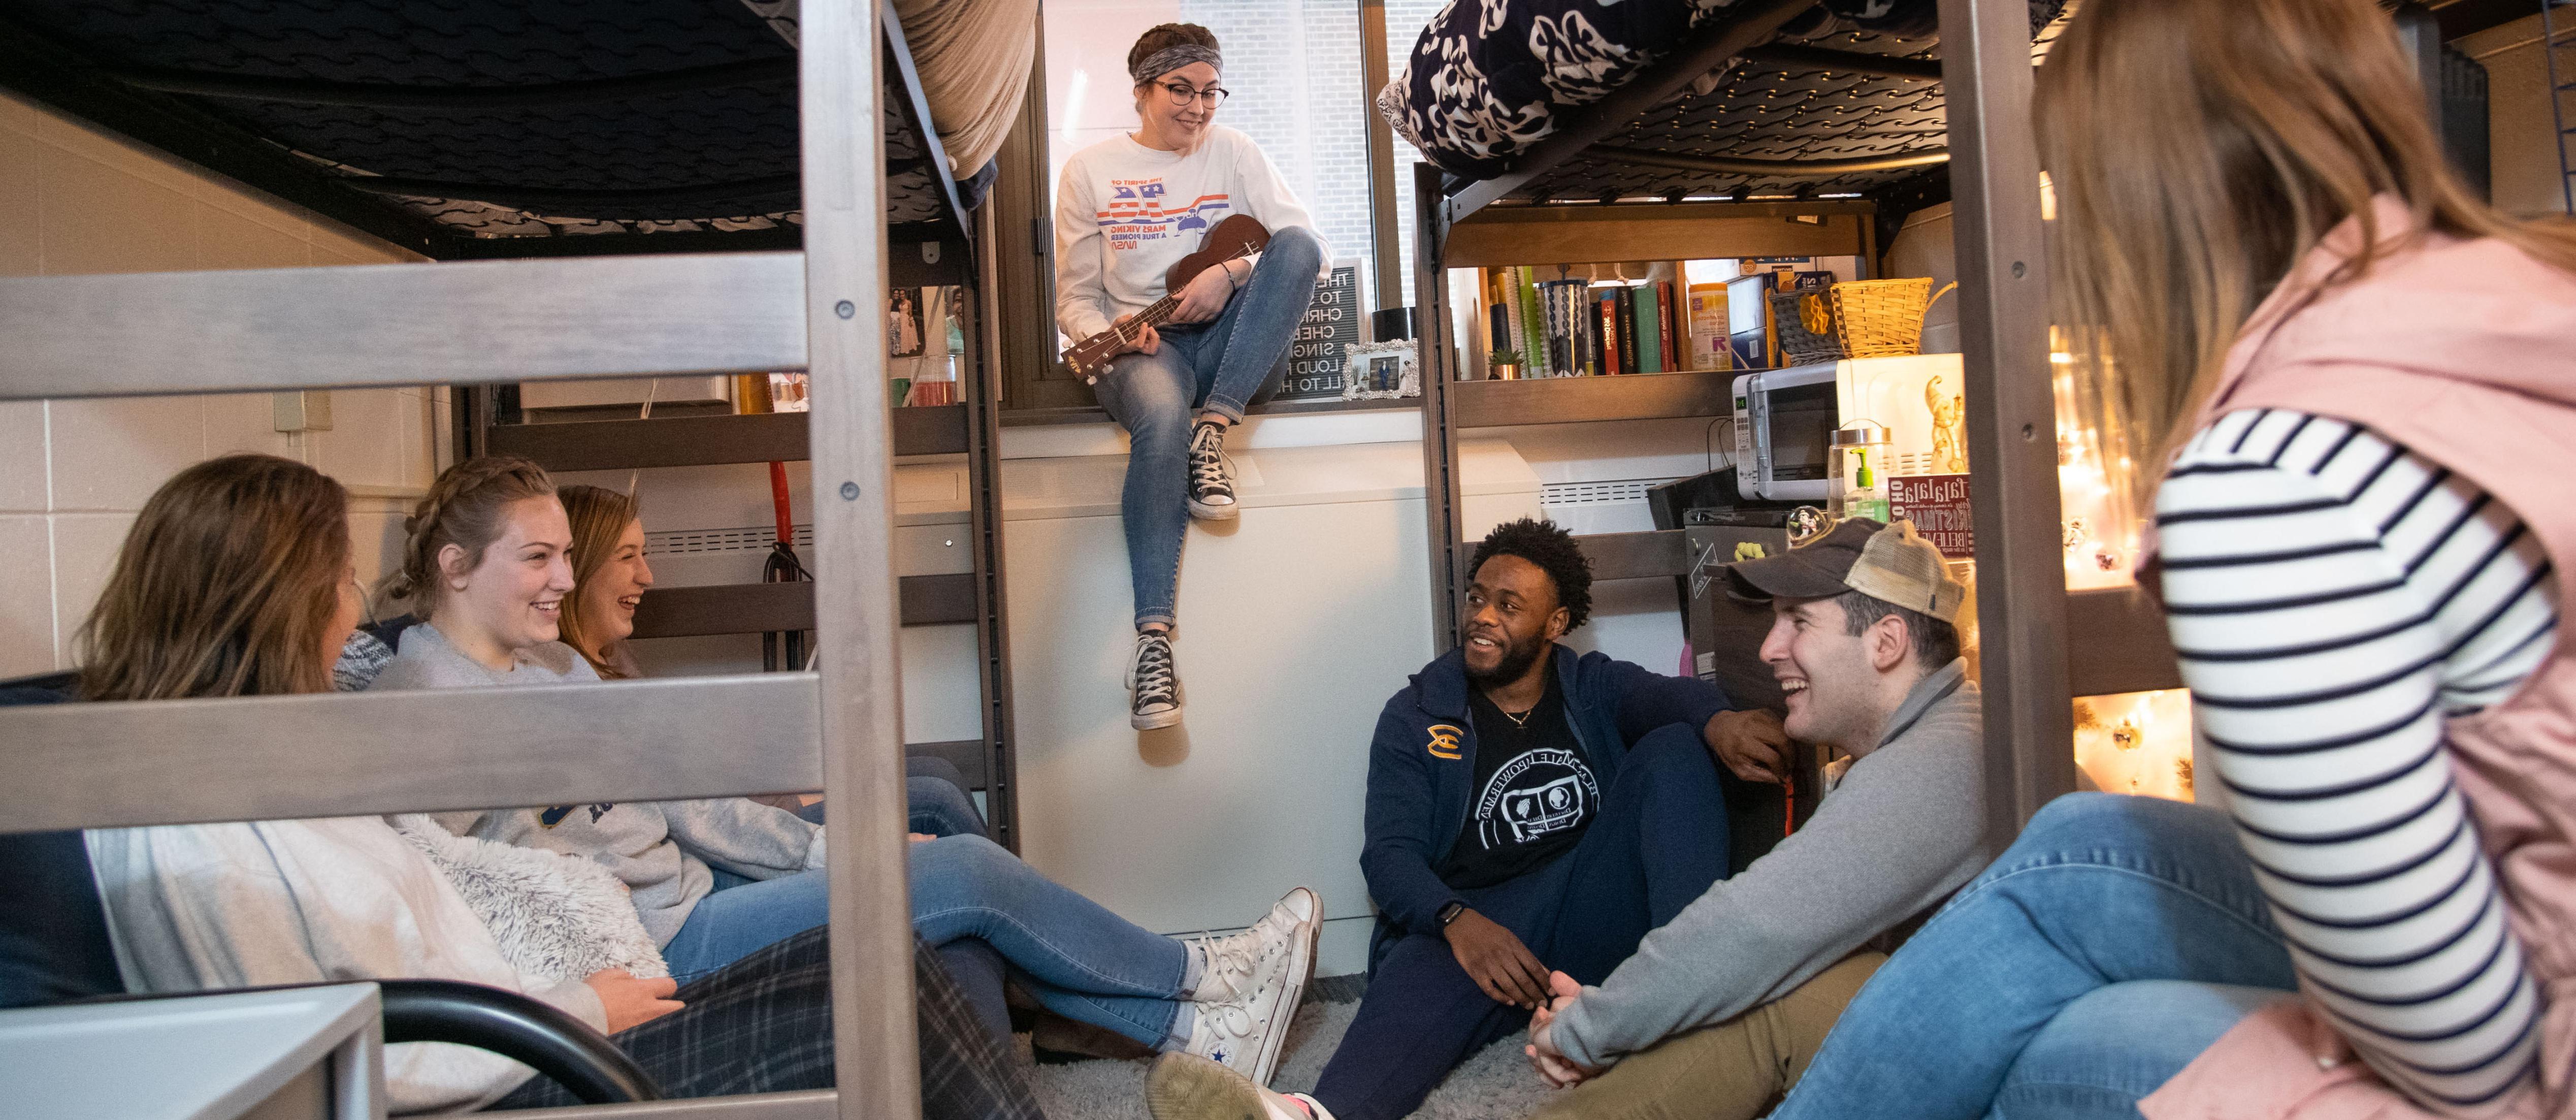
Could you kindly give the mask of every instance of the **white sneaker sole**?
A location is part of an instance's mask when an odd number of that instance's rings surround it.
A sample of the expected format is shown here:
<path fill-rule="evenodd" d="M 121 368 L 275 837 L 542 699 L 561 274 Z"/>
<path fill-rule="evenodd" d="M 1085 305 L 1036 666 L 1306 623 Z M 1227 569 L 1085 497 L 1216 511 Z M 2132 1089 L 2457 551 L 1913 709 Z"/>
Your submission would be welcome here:
<path fill-rule="evenodd" d="M 1182 711 L 1178 706 L 1164 711 L 1151 713 L 1138 713 L 1131 711 L 1131 728 L 1135 730 L 1153 730 L 1171 727 L 1181 723 Z"/>
<path fill-rule="evenodd" d="M 1223 521 L 1234 520 L 1239 517 L 1240 501 L 1219 505 L 1203 504 L 1194 498 L 1187 502 L 1189 512 L 1193 519 L 1205 521 Z"/>
<path fill-rule="evenodd" d="M 1252 1080 L 1259 1086 L 1268 1086 L 1283 1053 L 1285 1038 L 1302 1003 L 1303 992 L 1312 978 L 1323 913 L 1320 895 L 1308 888 L 1301 887 L 1313 901 L 1311 916 L 1302 923 L 1290 948 L 1291 956 L 1287 971 L 1290 980 L 1273 1015 Z"/>

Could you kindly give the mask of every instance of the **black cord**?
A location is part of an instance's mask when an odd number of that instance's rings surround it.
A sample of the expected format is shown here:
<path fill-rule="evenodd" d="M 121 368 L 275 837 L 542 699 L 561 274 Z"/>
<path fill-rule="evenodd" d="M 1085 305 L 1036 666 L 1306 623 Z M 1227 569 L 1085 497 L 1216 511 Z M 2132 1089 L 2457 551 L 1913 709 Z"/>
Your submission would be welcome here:
<path fill-rule="evenodd" d="M 1721 416 L 1711 420 L 1704 431 L 1704 469 L 1708 471 L 1716 470 L 1716 454 L 1714 450 L 1714 431 L 1719 424 L 1733 425 L 1734 419 L 1730 416 Z M 1727 464 L 1731 467 L 1736 466 L 1730 453 L 1727 457 Z"/>

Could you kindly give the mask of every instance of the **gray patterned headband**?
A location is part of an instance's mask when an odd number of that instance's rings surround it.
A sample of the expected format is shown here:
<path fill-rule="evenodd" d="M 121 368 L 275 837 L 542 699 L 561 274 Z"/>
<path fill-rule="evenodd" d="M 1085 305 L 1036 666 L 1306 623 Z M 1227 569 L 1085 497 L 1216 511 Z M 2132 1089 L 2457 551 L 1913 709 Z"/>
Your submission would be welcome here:
<path fill-rule="evenodd" d="M 1221 53 L 1214 48 L 1193 44 L 1182 44 L 1163 49 L 1149 56 L 1131 70 L 1136 85 L 1144 85 L 1161 76 L 1193 63 L 1204 62 L 1222 71 Z"/>

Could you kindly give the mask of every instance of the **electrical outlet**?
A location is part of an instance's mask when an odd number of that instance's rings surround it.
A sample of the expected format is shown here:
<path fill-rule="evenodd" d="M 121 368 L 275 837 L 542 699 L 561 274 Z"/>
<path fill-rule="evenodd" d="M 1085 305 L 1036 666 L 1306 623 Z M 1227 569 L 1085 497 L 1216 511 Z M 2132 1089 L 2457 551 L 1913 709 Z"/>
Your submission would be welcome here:
<path fill-rule="evenodd" d="M 330 394 L 328 390 L 309 390 L 297 392 L 273 393 L 274 430 L 285 433 L 332 429 Z"/>

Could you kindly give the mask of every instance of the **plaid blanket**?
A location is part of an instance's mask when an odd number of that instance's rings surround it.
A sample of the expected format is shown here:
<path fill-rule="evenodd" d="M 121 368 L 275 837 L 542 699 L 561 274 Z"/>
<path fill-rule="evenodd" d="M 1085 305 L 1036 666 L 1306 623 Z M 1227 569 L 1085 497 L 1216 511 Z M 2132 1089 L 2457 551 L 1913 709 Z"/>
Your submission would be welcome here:
<path fill-rule="evenodd" d="M 818 927 L 782 940 L 679 990 L 685 1008 L 615 1035 L 612 1039 L 675 1099 L 833 1087 L 835 1082 L 826 929 Z M 1015 1065 L 1004 1043 L 981 1026 L 931 949 L 916 940 L 914 957 L 924 1120 L 1041 1120 L 1026 1071 Z M 493 1106 L 497 1110 L 564 1106 L 579 1103 L 553 1082 L 539 1077 L 523 1085 Z"/>

